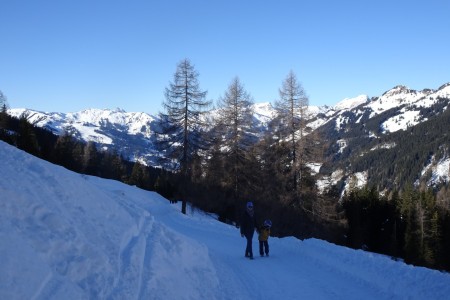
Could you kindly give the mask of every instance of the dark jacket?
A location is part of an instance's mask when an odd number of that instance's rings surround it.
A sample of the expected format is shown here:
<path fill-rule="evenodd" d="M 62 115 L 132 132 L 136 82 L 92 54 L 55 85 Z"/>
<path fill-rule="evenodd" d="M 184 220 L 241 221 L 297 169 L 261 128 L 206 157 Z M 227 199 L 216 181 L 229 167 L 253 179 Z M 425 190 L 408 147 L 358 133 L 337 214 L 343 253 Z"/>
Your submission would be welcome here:
<path fill-rule="evenodd" d="M 257 224 L 256 221 L 254 213 L 251 216 L 247 210 L 246 209 L 241 218 L 240 231 L 240 233 L 245 235 L 247 237 L 251 237 L 253 236 L 256 225 Z"/>

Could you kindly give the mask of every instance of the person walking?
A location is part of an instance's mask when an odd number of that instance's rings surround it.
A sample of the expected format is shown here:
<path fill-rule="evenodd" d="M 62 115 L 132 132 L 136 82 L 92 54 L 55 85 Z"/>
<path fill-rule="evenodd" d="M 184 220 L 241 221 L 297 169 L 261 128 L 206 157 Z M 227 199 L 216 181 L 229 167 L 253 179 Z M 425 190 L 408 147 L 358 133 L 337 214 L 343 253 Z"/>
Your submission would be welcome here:
<path fill-rule="evenodd" d="M 264 221 L 263 225 L 259 231 L 259 237 L 258 235 L 259 244 L 259 248 L 260 256 L 263 257 L 264 255 L 269 256 L 269 245 L 268 241 L 270 234 L 270 229 L 272 225 L 272 221 L 268 219 Z"/>
<path fill-rule="evenodd" d="M 253 204 L 250 200 L 246 205 L 246 208 L 242 216 L 241 221 L 240 232 L 242 237 L 245 237 L 247 242 L 246 244 L 245 257 L 248 257 L 249 259 L 253 259 L 252 239 L 253 237 L 256 226 L 256 219 L 255 217 Z"/>

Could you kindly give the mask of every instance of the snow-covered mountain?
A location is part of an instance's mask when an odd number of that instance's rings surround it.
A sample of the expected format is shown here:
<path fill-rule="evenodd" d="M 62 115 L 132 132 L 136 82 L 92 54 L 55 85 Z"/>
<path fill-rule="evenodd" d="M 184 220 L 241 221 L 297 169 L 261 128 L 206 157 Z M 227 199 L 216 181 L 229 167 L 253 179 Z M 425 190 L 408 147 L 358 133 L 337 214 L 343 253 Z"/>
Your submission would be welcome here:
<path fill-rule="evenodd" d="M 450 82 L 435 90 L 427 89 L 416 91 L 403 86 L 397 86 L 378 97 L 374 97 L 367 101 L 361 101 L 349 109 L 336 110 L 335 108 L 323 115 L 317 117 L 324 121 L 320 129 L 330 142 L 332 150 L 329 159 L 333 161 L 333 165 L 327 167 L 328 172 L 323 179 L 327 182 L 334 183 L 344 180 L 343 185 L 349 186 L 349 181 L 353 179 L 355 186 L 360 186 L 368 182 L 381 188 L 400 188 L 403 179 L 418 184 L 421 180 L 433 185 L 444 182 L 449 182 L 448 165 L 450 142 L 447 138 L 450 101 Z M 427 170 L 433 170 L 433 179 Z M 339 178 L 331 174 L 341 174 Z M 404 176 L 403 172 L 411 174 Z"/>
<path fill-rule="evenodd" d="M 40 127 L 46 128 L 58 135 L 69 133 L 75 137 L 86 142 L 91 141 L 96 143 L 100 148 L 116 150 L 130 160 L 139 160 L 153 166 L 158 165 L 155 159 L 158 155 L 155 149 L 154 143 L 156 139 L 155 132 L 157 125 L 158 117 L 141 112 L 127 112 L 118 108 L 114 110 L 106 109 L 89 109 L 78 112 L 70 113 L 41 112 L 22 108 L 20 109 L 11 109 L 7 112 L 13 116 L 18 117 L 27 113 L 29 121 Z M 266 128 L 269 121 L 273 119 L 275 115 L 275 111 L 270 103 L 258 103 L 254 105 L 254 126 L 262 131 Z M 212 116 L 217 112 L 213 111 Z"/>
<path fill-rule="evenodd" d="M 367 176 L 356 176 L 362 179 L 362 183 L 373 175 L 366 169 L 356 170 L 350 167 L 348 156 L 363 156 L 370 152 L 398 148 L 399 144 L 395 139 L 380 145 L 374 143 L 393 135 L 443 115 L 450 105 L 450 82 L 435 90 L 431 89 L 416 91 L 403 86 L 397 86 L 377 97 L 370 98 L 365 95 L 344 99 L 331 107 L 325 106 L 321 107 L 309 106 L 310 121 L 308 125 L 312 130 L 318 130 L 324 135 L 331 146 L 331 156 L 326 159 L 336 162 L 344 162 L 345 168 L 339 165 L 329 166 L 321 179 L 323 184 L 332 174 L 342 174 L 341 180 L 347 181 L 352 176 L 358 172 Z M 154 148 L 155 130 L 158 118 L 141 112 L 126 112 L 120 109 L 113 110 L 90 109 L 73 113 L 52 113 L 33 111 L 25 109 L 11 109 L 9 113 L 17 117 L 24 113 L 29 114 L 29 120 L 58 134 L 68 132 L 82 140 L 95 142 L 104 149 L 114 149 L 129 159 L 143 161 L 150 165 L 156 165 L 155 158 L 158 154 Z M 254 126 L 261 132 L 267 129 L 267 125 L 276 115 L 275 110 L 270 103 L 255 103 L 254 108 Z M 446 162 L 449 156 L 441 155 L 435 158 L 435 162 Z M 445 169 L 439 163 L 433 166 L 431 160 L 428 168 Z M 449 177 L 444 175 L 437 177 L 439 181 L 429 181 L 435 183 Z M 415 180 L 421 177 L 420 173 L 426 174 L 422 169 Z M 339 182 L 336 177 L 332 182 Z"/>
<path fill-rule="evenodd" d="M 115 128 L 119 129 L 125 133 L 131 135 L 141 135 L 146 138 L 150 138 L 152 132 L 150 124 L 155 120 L 155 117 L 149 115 L 141 112 L 137 113 L 133 112 L 129 113 L 118 108 L 114 110 L 106 109 L 89 109 L 73 113 L 46 113 L 23 109 L 13 109 L 9 111 L 11 115 L 18 117 L 24 113 L 29 113 L 29 120 L 39 126 L 47 128 L 58 134 L 63 134 L 65 131 L 71 133 L 86 141 L 92 141 L 104 144 L 113 144 L 113 139 L 106 133 L 102 133 L 102 128 Z"/>
<path fill-rule="evenodd" d="M 404 86 L 397 86 L 386 92 L 381 96 L 373 99 L 365 104 L 359 107 L 359 110 L 355 113 L 356 117 L 362 116 L 364 112 L 370 111 L 369 119 L 381 114 L 392 109 L 397 109 L 394 115 L 381 123 L 381 126 L 385 132 L 394 132 L 400 130 L 404 130 L 419 123 L 428 120 L 421 111 L 422 109 L 431 107 L 435 105 L 441 100 L 438 99 L 448 99 L 450 96 L 450 83 L 440 87 L 438 90 L 433 90 L 427 89 L 420 91 L 412 90 Z M 448 109 L 446 105 L 443 109 Z"/>
<path fill-rule="evenodd" d="M 91 141 L 96 143 L 100 148 L 114 150 L 123 155 L 130 160 L 140 160 L 146 162 L 151 165 L 155 162 L 153 159 L 157 154 L 153 145 L 155 136 L 156 117 L 142 112 L 127 112 L 118 108 L 114 110 L 106 109 L 89 109 L 78 112 L 68 113 L 41 112 L 27 109 L 11 109 L 8 113 L 13 116 L 18 117 L 27 113 L 29 121 L 36 125 L 47 129 L 58 135 L 68 133 L 77 138 L 86 142 Z"/>
<path fill-rule="evenodd" d="M 236 227 L 218 222 L 215 216 L 188 209 L 188 215 L 181 214 L 179 205 L 171 204 L 158 194 L 110 180 L 77 174 L 39 159 L 0 141 L 0 254 L 2 265 L 0 272 L 0 299 L 225 299 L 447 299 L 450 294 L 450 274 L 408 265 L 385 256 L 334 245 L 318 239 L 299 240 L 292 237 L 270 238 L 270 257 L 257 257 L 251 261 L 244 257 L 245 243 Z M 258 245 L 254 238 L 254 249 Z"/>

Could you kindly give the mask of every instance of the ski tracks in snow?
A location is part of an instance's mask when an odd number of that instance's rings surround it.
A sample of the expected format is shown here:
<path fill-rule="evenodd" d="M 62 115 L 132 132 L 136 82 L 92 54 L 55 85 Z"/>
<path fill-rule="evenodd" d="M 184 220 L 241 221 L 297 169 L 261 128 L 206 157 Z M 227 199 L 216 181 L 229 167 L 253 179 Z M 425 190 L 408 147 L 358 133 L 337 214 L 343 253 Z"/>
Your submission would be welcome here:
<path fill-rule="evenodd" d="M 136 220 L 136 225 L 131 228 L 124 234 L 123 239 L 118 256 L 118 270 L 112 290 L 107 297 L 109 299 L 139 299 L 140 289 L 142 284 L 146 261 L 148 258 L 148 237 L 153 229 L 154 220 L 148 212 L 138 209 L 128 202 L 120 201 L 119 204 L 124 207 L 127 212 Z"/>
<path fill-rule="evenodd" d="M 118 271 L 112 289 L 106 298 L 111 299 L 173 299 L 178 297 L 180 289 L 186 291 L 186 295 L 189 295 L 190 299 L 218 299 L 214 292 L 214 287 L 219 285 L 215 270 L 209 260 L 208 248 L 199 244 L 195 241 L 165 226 L 157 219 L 166 217 L 171 214 L 180 214 L 172 209 L 158 209 L 150 210 L 145 199 L 136 198 L 134 202 L 118 200 L 119 204 L 135 219 L 136 225 L 129 229 L 123 236 L 123 241 L 118 254 Z"/>

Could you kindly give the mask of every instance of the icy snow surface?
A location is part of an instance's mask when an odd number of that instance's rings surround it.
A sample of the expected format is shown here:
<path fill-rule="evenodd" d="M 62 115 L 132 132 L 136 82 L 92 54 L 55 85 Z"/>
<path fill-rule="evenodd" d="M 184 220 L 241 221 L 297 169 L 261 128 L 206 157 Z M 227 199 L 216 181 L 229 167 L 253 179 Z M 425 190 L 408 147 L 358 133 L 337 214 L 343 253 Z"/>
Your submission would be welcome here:
<path fill-rule="evenodd" d="M 384 256 L 337 246 L 317 239 L 299 240 L 292 237 L 270 239 L 271 257 L 257 257 L 252 262 L 244 257 L 245 243 L 237 228 L 216 221 L 215 217 L 191 209 L 187 215 L 181 215 L 179 204 L 173 205 L 156 193 L 145 191 L 114 181 L 77 174 L 35 158 L 0 141 L 0 254 L 2 265 L 0 269 L 0 299 L 397 299 L 447 299 L 450 294 L 450 275 L 433 270 L 407 265 Z"/>

